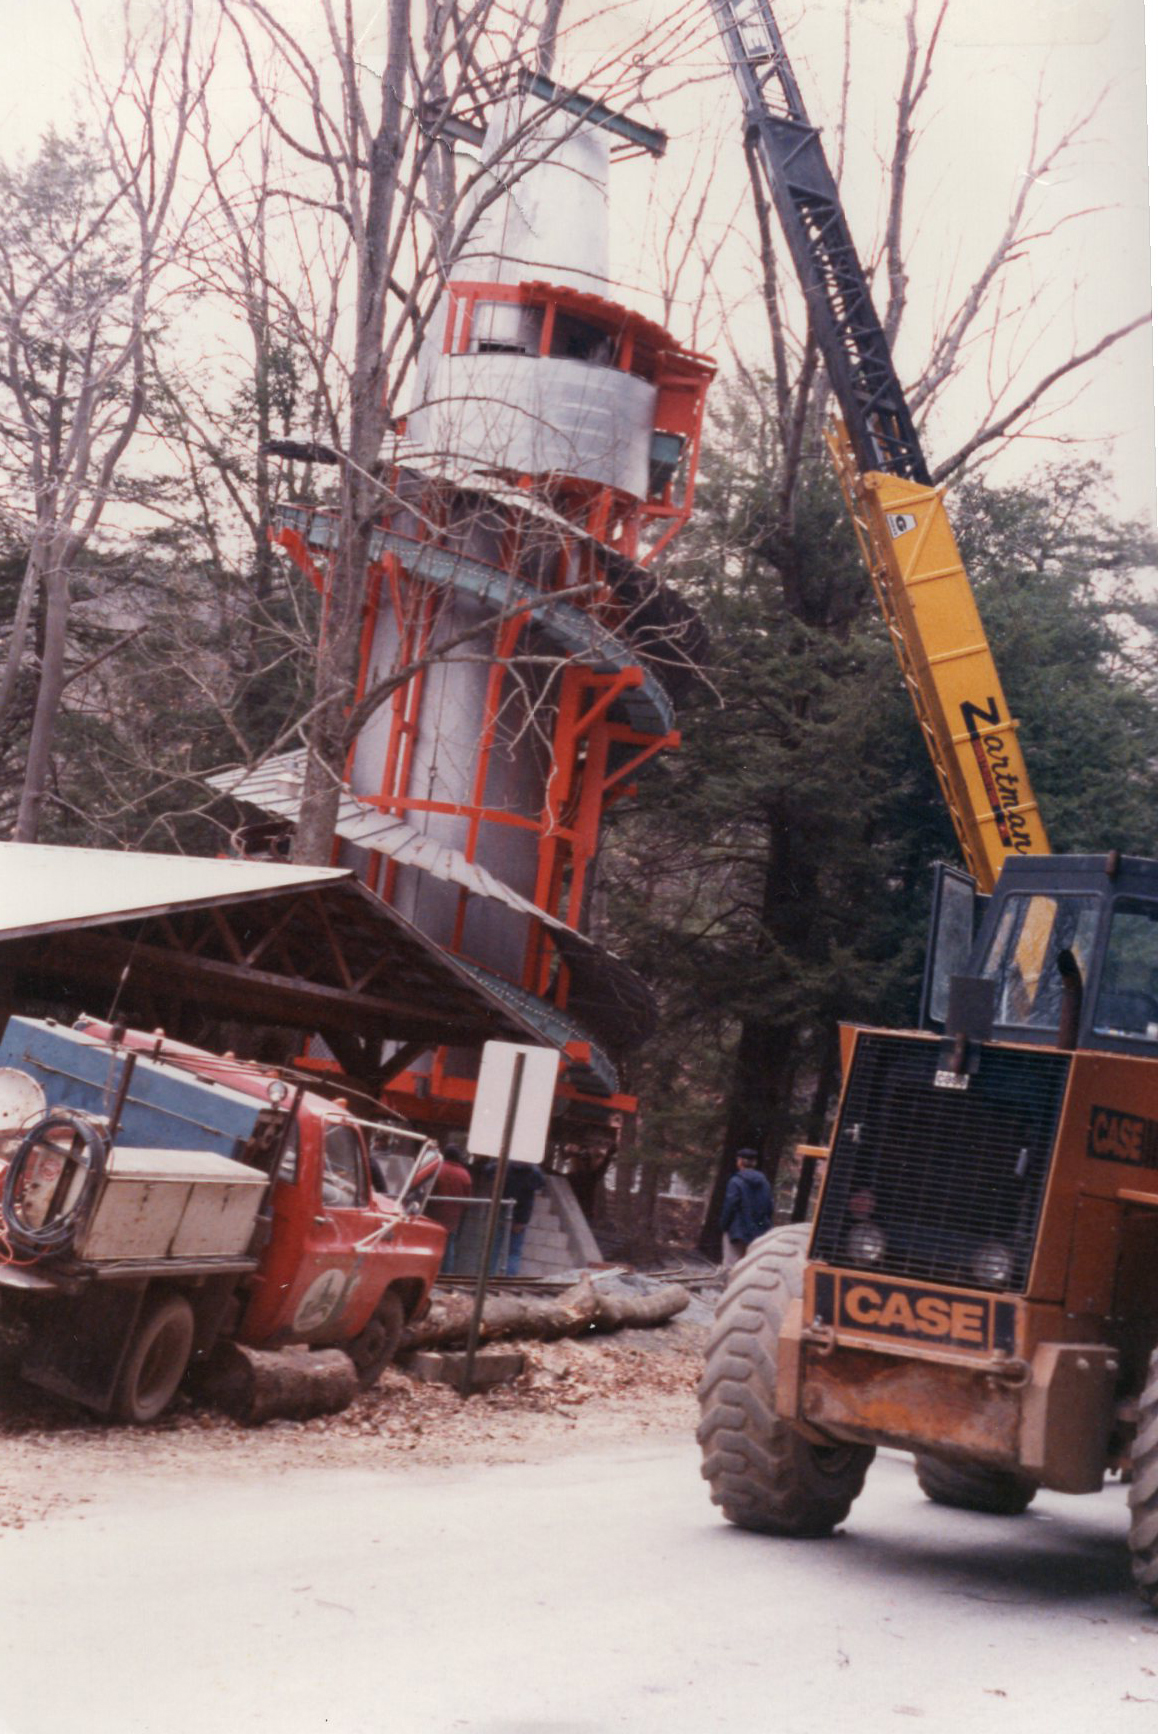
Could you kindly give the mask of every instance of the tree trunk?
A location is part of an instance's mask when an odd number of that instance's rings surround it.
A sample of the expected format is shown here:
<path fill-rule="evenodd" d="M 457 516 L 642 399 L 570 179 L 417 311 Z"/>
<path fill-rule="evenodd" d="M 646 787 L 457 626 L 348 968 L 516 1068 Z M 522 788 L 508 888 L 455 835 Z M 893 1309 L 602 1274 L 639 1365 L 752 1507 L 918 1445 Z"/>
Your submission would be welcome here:
<path fill-rule="evenodd" d="M 355 690 L 359 660 L 362 613 L 368 557 L 368 523 L 357 535 L 353 521 L 363 490 L 345 486 L 339 547 L 331 573 L 315 676 L 315 712 L 309 733 L 309 746 L 300 813 L 293 851 L 294 862 L 327 867 L 331 859 L 347 751 L 347 711 Z M 350 497 L 356 490 L 358 502 Z"/>
<path fill-rule="evenodd" d="M 33 612 L 42 581 L 43 557 L 43 546 L 39 536 L 34 536 L 25 567 L 16 609 L 11 625 L 7 652 L 3 673 L 0 677 L 0 722 L 6 716 L 12 705 L 19 680 L 20 670 Z"/>
<path fill-rule="evenodd" d="M 718 1256 L 720 1247 L 719 1215 L 738 1149 L 754 1148 L 773 1188 L 792 1120 L 792 1099 L 798 1064 L 798 1033 L 794 1023 L 749 1013 L 743 1020 L 729 1092 L 724 1147 L 715 1175 L 698 1246 L 708 1257 Z M 790 816 L 775 806 L 767 813 L 767 851 L 762 892 L 761 931 L 788 955 L 800 955 L 806 940 L 807 912 L 816 881 L 816 862 L 797 859 Z"/>
<path fill-rule="evenodd" d="M 69 606 L 69 582 L 67 573 L 57 559 L 52 559 L 49 570 L 43 581 L 46 601 L 44 643 L 24 782 L 14 836 L 14 841 L 35 842 L 38 837 L 49 772 L 52 744 L 65 683 L 65 663 Z"/>
<path fill-rule="evenodd" d="M 338 545 L 331 571 L 317 667 L 314 716 L 310 727 L 305 781 L 294 851 L 295 862 L 322 866 L 330 863 L 349 738 L 348 711 L 356 691 L 371 530 L 382 501 L 374 470 L 386 425 L 383 385 L 385 312 L 397 194 L 409 46 L 410 0 L 387 0 L 387 58 L 381 77 L 381 117 L 371 142 L 364 206 L 354 212 L 358 278 L 348 440 L 341 475 Z"/>
<path fill-rule="evenodd" d="M 635 1195 L 634 1188 L 639 1169 L 638 1163 L 621 1152 L 616 1161 L 614 1208 L 615 1228 L 617 1233 L 626 1238 L 630 1237 L 634 1229 Z"/>
<path fill-rule="evenodd" d="M 487 1297 L 480 1328 L 480 1341 L 508 1337 L 547 1340 L 579 1335 L 589 1330 L 612 1331 L 628 1326 L 649 1326 L 662 1324 L 688 1307 L 690 1294 L 678 1284 L 669 1284 L 643 1295 L 611 1294 L 602 1291 L 586 1276 L 559 1297 L 542 1298 L 500 1294 Z M 474 1297 L 456 1294 L 438 1298 L 424 1319 L 406 1330 L 399 1353 L 466 1342 Z"/>
<path fill-rule="evenodd" d="M 338 1349 L 313 1351 L 301 1346 L 280 1351 L 258 1350 L 230 1341 L 220 1343 L 197 1379 L 198 1390 L 210 1402 L 238 1420 L 256 1424 L 278 1416 L 301 1417 L 338 1412 L 346 1408 L 357 1393 L 357 1379 L 352 1360 Z"/>

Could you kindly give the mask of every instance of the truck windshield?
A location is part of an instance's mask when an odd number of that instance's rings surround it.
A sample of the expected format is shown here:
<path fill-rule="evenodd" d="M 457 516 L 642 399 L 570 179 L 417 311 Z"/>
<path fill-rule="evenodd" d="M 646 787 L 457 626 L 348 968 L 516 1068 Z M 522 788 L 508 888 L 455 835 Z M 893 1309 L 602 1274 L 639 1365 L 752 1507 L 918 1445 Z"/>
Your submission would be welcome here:
<path fill-rule="evenodd" d="M 1077 960 L 1084 984 L 1089 981 L 1089 968 L 1102 900 L 1096 896 L 1055 894 L 1044 895 L 1014 894 L 1004 900 L 997 926 L 981 970 L 985 978 L 993 981 L 996 989 L 995 1024 L 1056 1031 L 1061 1017 L 1063 982 L 1057 964 L 1059 954 L 1068 947 Z"/>
<path fill-rule="evenodd" d="M 1101 985 L 1094 1016 L 1094 1029 L 1097 1034 L 1131 1037 L 1158 1042 L 1158 904 L 1122 902 L 1116 905 L 1112 918 Z"/>

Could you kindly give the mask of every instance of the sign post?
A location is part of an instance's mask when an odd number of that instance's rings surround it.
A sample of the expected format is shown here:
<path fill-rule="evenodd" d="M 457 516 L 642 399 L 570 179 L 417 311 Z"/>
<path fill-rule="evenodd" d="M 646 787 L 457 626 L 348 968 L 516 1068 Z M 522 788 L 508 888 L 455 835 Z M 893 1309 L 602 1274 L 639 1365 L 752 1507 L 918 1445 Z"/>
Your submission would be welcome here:
<path fill-rule="evenodd" d="M 470 1392 L 494 1245 L 508 1168 L 510 1160 L 542 1164 L 559 1063 L 557 1051 L 490 1041 L 484 1047 L 467 1145 L 470 1154 L 497 1158 L 463 1366 L 460 1390 L 464 1396 Z"/>

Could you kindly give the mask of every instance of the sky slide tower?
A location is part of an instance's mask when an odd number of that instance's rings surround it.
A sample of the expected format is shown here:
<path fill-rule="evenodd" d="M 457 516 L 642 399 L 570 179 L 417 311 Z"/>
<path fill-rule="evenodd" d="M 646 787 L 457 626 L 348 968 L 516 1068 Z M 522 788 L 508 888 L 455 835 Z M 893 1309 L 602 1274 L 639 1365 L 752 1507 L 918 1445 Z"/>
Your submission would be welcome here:
<path fill-rule="evenodd" d="M 652 561 L 690 515 L 704 401 L 713 366 L 621 299 L 608 276 L 608 180 L 613 151 L 662 148 L 663 137 L 533 77 L 492 113 L 481 157 L 501 163 L 504 188 L 480 213 L 431 319 L 409 410 L 384 458 L 385 506 L 374 534 L 358 696 L 403 667 L 415 668 L 362 727 L 349 758 L 335 857 L 520 1014 L 538 1039 L 564 1053 L 560 1098 L 572 1137 L 633 1106 L 621 1092 L 618 1060 L 650 1030 L 648 990 L 621 962 L 583 936 L 602 818 L 655 753 L 678 743 L 673 697 L 703 648 L 695 614 L 653 576 Z M 447 1048 L 388 1056 L 384 1099 L 420 1123 L 451 1126 L 468 1118 L 477 1055 Z M 325 511 L 282 507 L 275 536 L 322 589 L 334 521 Z M 234 795 L 270 813 L 295 816 L 301 767 L 280 759 L 233 787 Z"/>

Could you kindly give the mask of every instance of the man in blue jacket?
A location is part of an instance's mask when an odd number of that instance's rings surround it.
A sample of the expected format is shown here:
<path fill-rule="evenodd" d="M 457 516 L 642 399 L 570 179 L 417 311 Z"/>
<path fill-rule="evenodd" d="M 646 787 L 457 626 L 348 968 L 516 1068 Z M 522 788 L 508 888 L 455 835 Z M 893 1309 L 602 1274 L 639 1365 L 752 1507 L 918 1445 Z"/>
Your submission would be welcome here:
<path fill-rule="evenodd" d="M 746 1252 L 750 1243 L 773 1226 L 773 1195 L 769 1182 L 758 1166 L 758 1154 L 754 1149 L 744 1148 L 736 1153 L 737 1172 L 728 1180 L 720 1222 L 723 1237 L 722 1248 L 722 1268 L 729 1269 Z"/>

